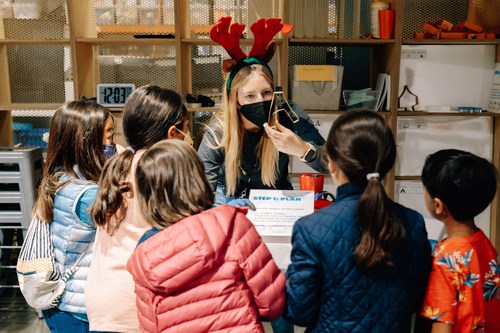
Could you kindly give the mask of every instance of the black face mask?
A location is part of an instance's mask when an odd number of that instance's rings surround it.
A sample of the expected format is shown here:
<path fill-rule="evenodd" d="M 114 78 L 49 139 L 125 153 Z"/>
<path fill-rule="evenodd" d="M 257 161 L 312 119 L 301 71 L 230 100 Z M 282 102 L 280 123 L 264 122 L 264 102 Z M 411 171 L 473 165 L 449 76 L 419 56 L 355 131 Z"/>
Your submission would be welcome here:
<path fill-rule="evenodd" d="M 263 130 L 264 123 L 268 122 L 270 109 L 271 105 L 271 100 L 268 101 L 265 101 L 248 104 L 246 104 L 240 107 L 240 111 L 243 116 L 251 122 Z"/>

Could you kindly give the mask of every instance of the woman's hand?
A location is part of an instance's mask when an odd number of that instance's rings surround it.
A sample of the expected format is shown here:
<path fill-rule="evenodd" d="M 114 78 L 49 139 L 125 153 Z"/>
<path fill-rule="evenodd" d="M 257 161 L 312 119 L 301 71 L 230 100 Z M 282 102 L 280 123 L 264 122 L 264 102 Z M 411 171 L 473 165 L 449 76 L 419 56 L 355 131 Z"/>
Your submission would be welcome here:
<path fill-rule="evenodd" d="M 282 127 L 277 119 L 274 125 L 276 125 L 276 129 L 271 128 L 266 122 L 264 125 L 264 129 L 278 151 L 291 155 L 297 156 L 299 158 L 303 156 L 309 148 L 309 144 L 307 143 L 291 130 L 283 126 Z"/>

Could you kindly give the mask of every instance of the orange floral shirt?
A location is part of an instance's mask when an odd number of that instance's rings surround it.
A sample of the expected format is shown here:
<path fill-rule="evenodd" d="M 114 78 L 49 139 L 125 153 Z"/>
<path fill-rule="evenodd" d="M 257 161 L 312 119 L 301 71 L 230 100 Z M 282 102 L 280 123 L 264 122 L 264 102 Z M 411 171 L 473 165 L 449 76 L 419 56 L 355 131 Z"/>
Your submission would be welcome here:
<path fill-rule="evenodd" d="M 471 236 L 458 238 L 446 239 L 438 243 L 433 254 L 433 265 L 421 315 L 435 321 L 452 324 L 454 332 L 500 332 L 500 269 L 497 253 L 488 238 L 480 230 Z"/>

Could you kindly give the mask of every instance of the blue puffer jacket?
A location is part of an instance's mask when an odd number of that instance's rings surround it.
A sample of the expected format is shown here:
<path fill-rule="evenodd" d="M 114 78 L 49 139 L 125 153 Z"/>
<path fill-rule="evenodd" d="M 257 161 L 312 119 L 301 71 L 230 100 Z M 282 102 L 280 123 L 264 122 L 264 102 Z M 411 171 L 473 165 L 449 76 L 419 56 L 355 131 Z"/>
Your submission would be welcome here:
<path fill-rule="evenodd" d="M 295 324 L 308 327 L 308 332 L 350 332 L 374 332 L 393 333 L 410 332 L 410 322 L 411 314 L 419 309 L 424 294 L 431 265 L 431 253 L 423 218 L 420 214 L 395 203 L 395 211 L 406 229 L 406 236 L 403 242 L 392 255 L 396 267 L 375 269 L 367 274 L 357 268 L 354 264 L 352 255 L 361 238 L 356 221 L 356 210 L 359 199 L 364 189 L 346 183 L 338 188 L 336 201 L 331 205 L 299 220 L 294 226 L 292 240 L 292 262 L 287 271 L 287 304 L 285 317 Z"/>
<path fill-rule="evenodd" d="M 77 318 L 84 321 L 88 321 L 86 313 L 85 302 L 85 285 L 88 273 L 92 255 L 92 251 L 88 248 L 95 237 L 96 228 L 93 226 L 88 210 L 92 202 L 95 200 L 97 192 L 97 185 L 88 183 L 84 184 L 69 183 L 58 191 L 54 199 L 54 219 L 50 226 L 50 230 L 52 236 L 57 267 L 62 274 L 73 265 L 83 252 L 87 251 L 81 260 L 78 268 L 66 283 L 65 291 L 62 295 L 57 308 L 63 311 L 69 312 Z"/>

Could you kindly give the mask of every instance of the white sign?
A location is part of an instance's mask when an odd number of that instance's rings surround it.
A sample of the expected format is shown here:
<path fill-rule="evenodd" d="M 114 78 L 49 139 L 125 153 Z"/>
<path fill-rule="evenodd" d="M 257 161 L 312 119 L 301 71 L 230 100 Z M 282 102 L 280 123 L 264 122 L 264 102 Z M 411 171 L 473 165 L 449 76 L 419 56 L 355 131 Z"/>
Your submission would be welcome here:
<path fill-rule="evenodd" d="M 301 217 L 314 213 L 314 195 L 313 191 L 275 190 L 251 190 L 249 197 L 256 209 L 255 211 L 249 211 L 247 215 L 254 225 L 269 249 L 278 267 L 284 271 L 288 266 L 290 262 L 291 242 L 291 236 L 294 223 Z"/>
<path fill-rule="evenodd" d="M 500 63 L 496 63 L 495 66 L 492 86 L 490 99 L 488 107 L 488 111 L 495 112 L 500 112 Z"/>
<path fill-rule="evenodd" d="M 313 213 L 314 209 L 314 195 L 313 191 L 277 190 L 257 190 L 251 189 L 249 198 L 255 206 L 256 210 L 248 212 L 247 217 L 256 225 L 263 226 L 292 227 L 296 220 L 301 217 Z"/>

